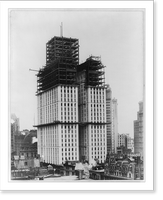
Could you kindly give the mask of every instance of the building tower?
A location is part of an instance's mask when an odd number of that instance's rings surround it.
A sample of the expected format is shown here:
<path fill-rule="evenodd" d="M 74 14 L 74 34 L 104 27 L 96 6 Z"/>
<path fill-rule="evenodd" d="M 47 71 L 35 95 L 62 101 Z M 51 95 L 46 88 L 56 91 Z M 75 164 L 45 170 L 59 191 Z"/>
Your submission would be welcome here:
<path fill-rule="evenodd" d="M 118 103 L 117 105 L 117 99 L 114 98 L 112 101 L 112 153 L 117 153 L 118 141 L 118 118 L 117 107 Z"/>
<path fill-rule="evenodd" d="M 126 145 L 128 144 L 127 140 L 128 142 L 128 136 L 125 134 L 118 134 L 118 147 L 124 146 L 127 150 L 128 146 Z"/>
<path fill-rule="evenodd" d="M 79 149 L 80 159 L 85 159 L 90 162 L 95 158 L 99 160 L 99 162 L 103 162 L 106 158 L 107 149 L 106 136 L 106 90 L 104 76 L 104 68 L 99 57 L 90 56 L 86 61 L 78 66 L 77 71 L 77 79 L 79 86 L 79 124 L 80 122 L 79 131 Z"/>
<path fill-rule="evenodd" d="M 112 93 L 111 89 L 109 85 L 107 85 L 106 94 L 106 114 L 107 130 L 107 153 L 111 152 L 112 150 Z"/>
<path fill-rule="evenodd" d="M 11 151 L 12 157 L 15 153 L 16 155 L 16 147 L 15 138 L 19 135 L 20 131 L 20 127 L 19 118 L 17 118 L 15 114 L 11 114 Z"/>
<path fill-rule="evenodd" d="M 131 153 L 134 153 L 134 139 L 129 136 L 127 139 L 127 148 L 130 149 L 131 149 Z"/>
<path fill-rule="evenodd" d="M 78 134 L 78 86 L 76 80 L 77 70 L 77 66 L 79 63 L 79 43 L 78 39 L 62 37 L 54 37 L 46 43 L 46 65 L 40 69 L 37 75 L 37 88 L 38 110 L 38 153 L 42 158 L 44 162 L 58 165 L 62 164 L 65 160 L 75 161 L 79 159 Z"/>
<path fill-rule="evenodd" d="M 134 121 L 134 153 L 136 153 L 140 154 L 141 157 L 143 157 L 143 102 L 139 102 L 139 111 L 137 113 L 137 120 Z"/>

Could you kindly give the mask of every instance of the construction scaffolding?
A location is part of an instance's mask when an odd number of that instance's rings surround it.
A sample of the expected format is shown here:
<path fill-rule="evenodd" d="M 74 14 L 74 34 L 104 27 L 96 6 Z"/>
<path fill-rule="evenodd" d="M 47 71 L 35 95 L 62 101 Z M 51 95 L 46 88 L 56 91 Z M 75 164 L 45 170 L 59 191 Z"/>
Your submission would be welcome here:
<path fill-rule="evenodd" d="M 37 94 L 49 89 L 59 84 L 66 85 L 76 85 L 77 66 L 79 63 L 79 44 L 78 39 L 69 38 L 61 37 L 53 37 L 46 45 L 46 66 L 40 69 L 37 75 Z"/>
<path fill-rule="evenodd" d="M 85 84 L 87 86 L 104 86 L 105 84 L 105 73 L 104 69 L 105 67 L 101 62 L 101 61 L 100 57 L 94 56 L 90 56 L 84 63 L 80 64 L 77 68 L 77 73 L 79 73 L 85 71 L 86 75 Z"/>
<path fill-rule="evenodd" d="M 49 41 L 47 42 L 46 47 L 46 64 L 48 64 L 54 61 L 59 59 L 61 63 L 71 64 L 74 65 L 78 65 L 79 63 L 79 44 L 78 39 L 69 38 L 63 37 L 54 37 Z"/>

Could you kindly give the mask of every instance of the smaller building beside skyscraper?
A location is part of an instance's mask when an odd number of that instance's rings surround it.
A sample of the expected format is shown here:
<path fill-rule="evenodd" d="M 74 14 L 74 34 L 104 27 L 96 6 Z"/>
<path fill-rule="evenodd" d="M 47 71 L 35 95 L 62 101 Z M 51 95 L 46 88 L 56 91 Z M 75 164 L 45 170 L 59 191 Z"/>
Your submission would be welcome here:
<path fill-rule="evenodd" d="M 144 153 L 143 150 L 143 102 L 139 102 L 139 111 L 137 113 L 137 120 L 134 121 L 134 153 L 140 154 L 140 155 L 142 158 Z"/>

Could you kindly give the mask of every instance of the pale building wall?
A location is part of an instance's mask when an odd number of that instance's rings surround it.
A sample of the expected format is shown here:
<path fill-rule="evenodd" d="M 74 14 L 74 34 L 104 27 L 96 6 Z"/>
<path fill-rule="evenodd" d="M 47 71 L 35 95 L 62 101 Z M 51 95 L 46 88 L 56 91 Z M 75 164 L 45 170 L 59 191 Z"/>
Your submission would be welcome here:
<path fill-rule="evenodd" d="M 57 164 L 62 164 L 65 160 L 69 160 L 74 161 L 79 159 L 79 152 L 78 147 L 79 149 L 78 132 L 78 86 L 58 86 L 48 91 L 38 95 L 38 124 L 43 126 L 38 128 L 38 153 L 42 156 L 44 161 L 48 163 Z M 53 122 L 59 123 L 54 125 Z"/>

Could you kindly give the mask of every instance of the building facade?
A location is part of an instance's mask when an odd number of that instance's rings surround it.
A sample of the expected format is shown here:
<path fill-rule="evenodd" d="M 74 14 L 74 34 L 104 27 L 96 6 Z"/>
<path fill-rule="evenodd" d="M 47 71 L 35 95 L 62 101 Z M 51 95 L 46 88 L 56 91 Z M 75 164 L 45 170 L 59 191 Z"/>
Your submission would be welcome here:
<path fill-rule="evenodd" d="M 134 121 L 134 153 L 137 153 L 141 155 L 142 158 L 143 156 L 143 152 L 144 154 L 143 149 L 143 102 L 139 102 L 139 111 L 137 113 L 137 120 Z"/>
<path fill-rule="evenodd" d="M 46 45 L 46 66 L 39 70 L 39 73 L 37 74 L 38 80 L 37 94 L 38 104 L 38 126 L 37 124 L 38 132 L 38 152 L 43 160 L 44 162 L 59 165 L 68 160 L 74 161 L 79 159 L 78 125 L 78 86 L 76 82 L 77 65 L 79 64 L 79 45 L 77 39 L 61 37 L 53 37 Z"/>
<path fill-rule="evenodd" d="M 39 122 L 40 126 L 38 128 L 38 152 L 43 159 L 46 163 L 57 164 L 61 164 L 67 160 L 72 160 L 70 161 L 78 160 L 78 102 L 78 88 L 73 86 L 58 86 L 46 92 L 45 92 L 38 96 L 38 98 L 40 103 L 38 109 L 43 112 L 39 115 Z M 41 98 L 42 96 L 42 106 L 41 104 Z M 49 102 L 46 101 L 49 97 Z M 45 124 L 42 126 L 40 125 Z M 51 97 L 50 95 L 51 92 Z"/>

